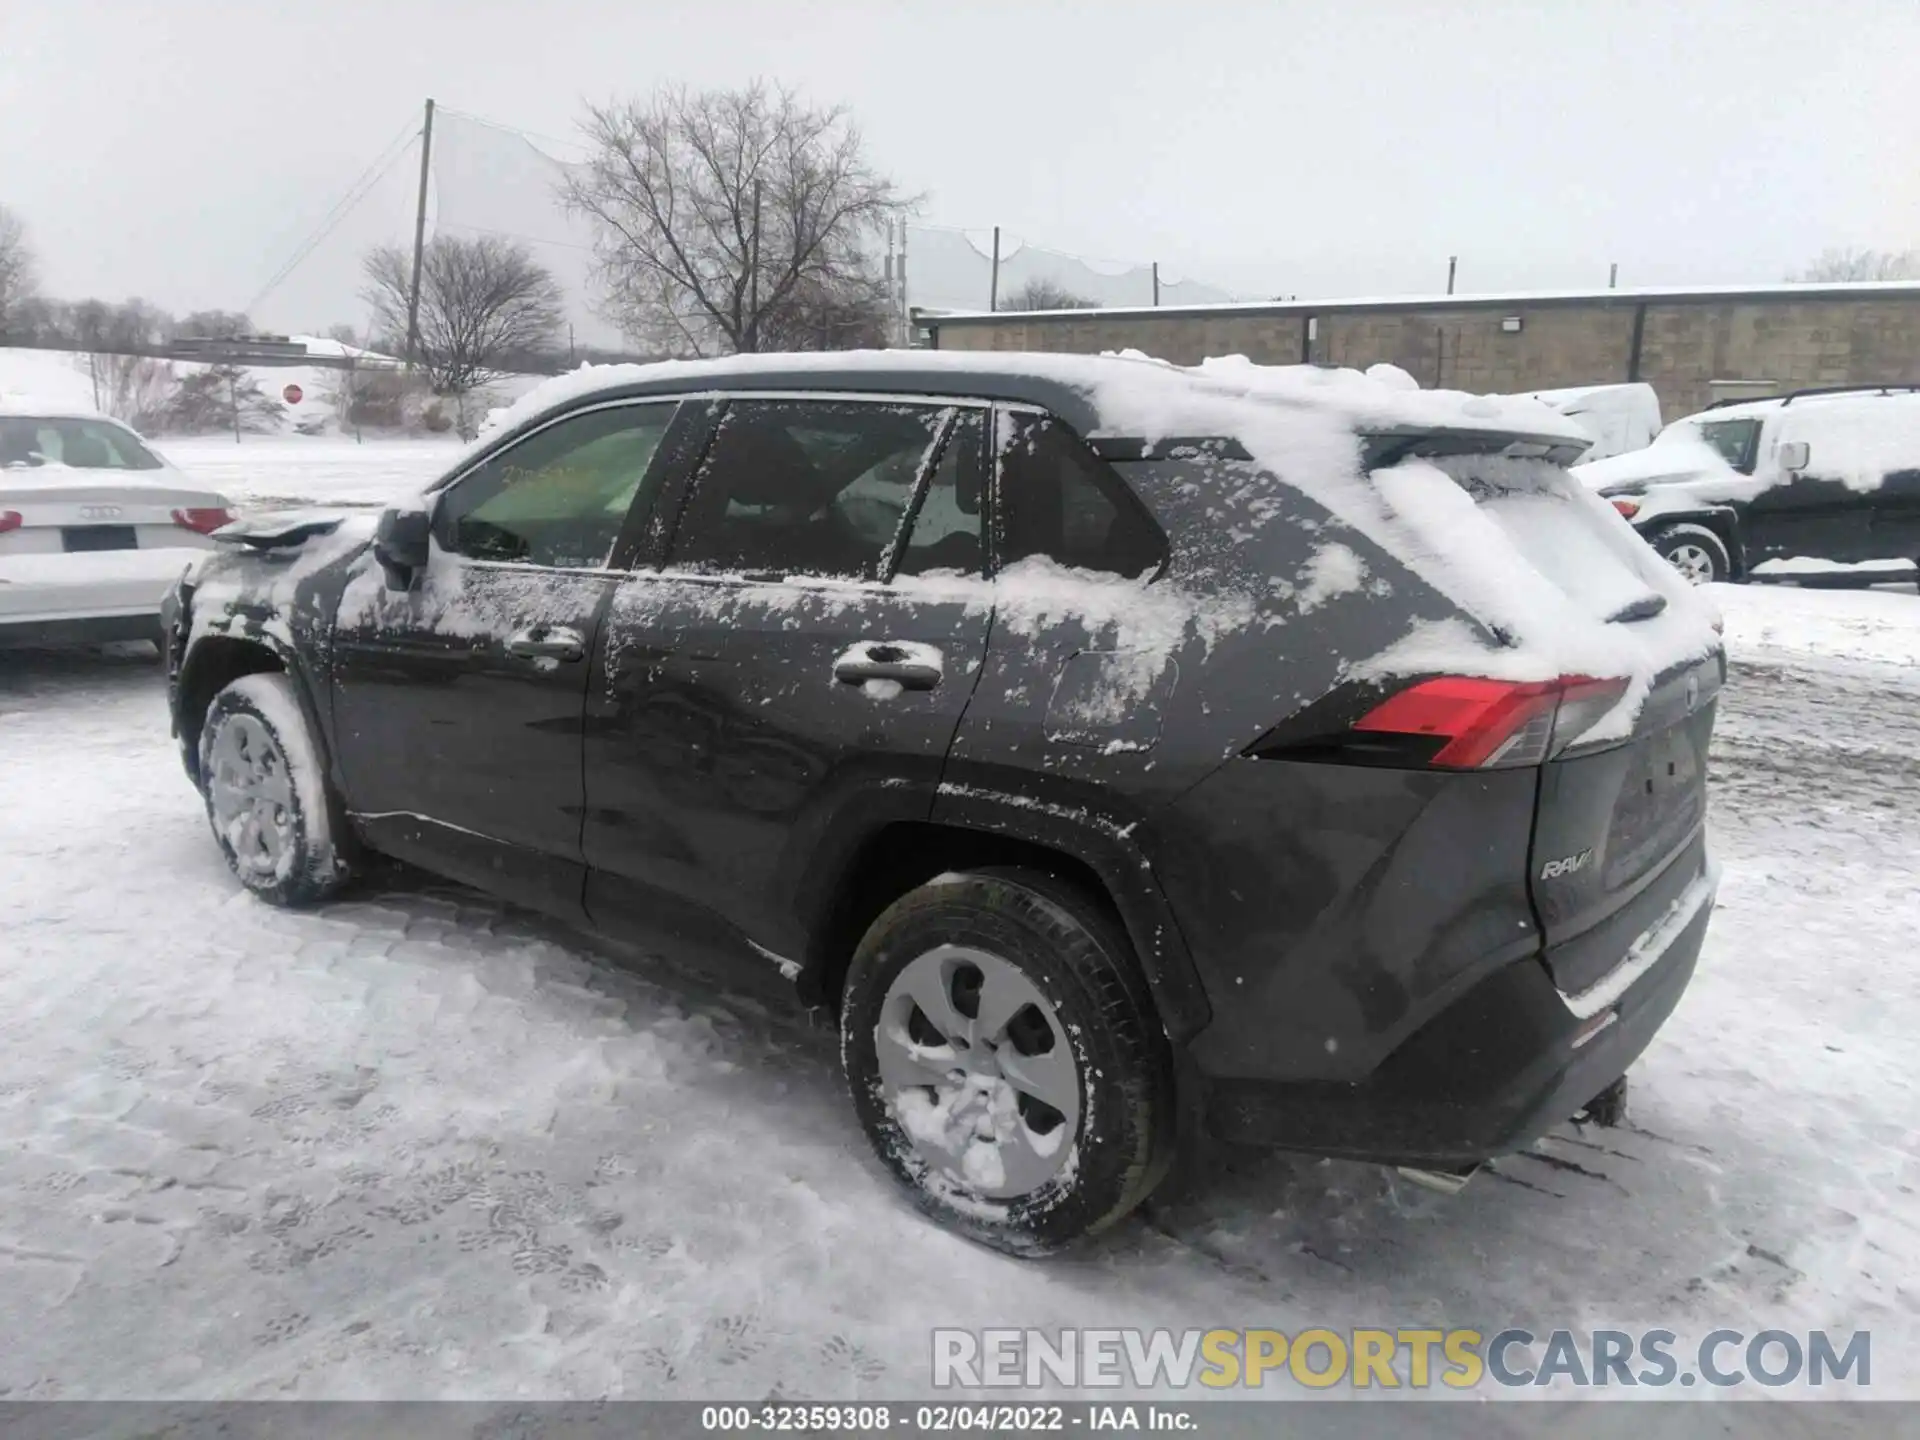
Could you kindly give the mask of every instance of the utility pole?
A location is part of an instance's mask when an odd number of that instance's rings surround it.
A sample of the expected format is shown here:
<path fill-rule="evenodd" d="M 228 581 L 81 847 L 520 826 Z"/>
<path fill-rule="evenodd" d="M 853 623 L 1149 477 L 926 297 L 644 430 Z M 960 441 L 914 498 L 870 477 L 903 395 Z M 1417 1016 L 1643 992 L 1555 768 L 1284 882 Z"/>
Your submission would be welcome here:
<path fill-rule="evenodd" d="M 418 317 L 427 203 L 429 187 L 435 102 L 429 97 L 425 102 L 421 143 L 422 147 L 408 309 L 408 321 L 405 359 L 407 370 L 412 370 L 418 346 Z"/>
<path fill-rule="evenodd" d="M 1610 290 L 1617 288 L 1618 271 L 1619 267 L 1616 261 L 1610 267 L 1610 272 L 1608 286 Z"/>
<path fill-rule="evenodd" d="M 1449 296 L 1455 292 L 1455 282 L 1458 256 L 1449 256 L 1449 262 L 1446 292 Z"/>
<path fill-rule="evenodd" d="M 886 224 L 886 252 L 884 268 L 884 281 L 889 311 L 889 342 L 900 343 L 898 294 L 895 281 L 895 219 L 889 218 Z"/>
<path fill-rule="evenodd" d="M 913 339 L 908 294 L 907 249 L 908 222 L 902 217 L 899 224 L 899 247 L 897 268 L 896 272 L 899 290 L 898 313 L 902 346 L 911 346 Z"/>
<path fill-rule="evenodd" d="M 1000 260 L 1000 227 L 996 225 L 993 229 L 989 308 L 990 312 L 997 312 L 997 301 Z"/>
<path fill-rule="evenodd" d="M 1152 265 L 1152 305 L 1157 308 L 1160 304 L 1160 280 L 1158 264 L 1156 260 Z"/>
<path fill-rule="evenodd" d="M 762 183 L 756 178 L 753 185 L 753 224 L 751 238 L 749 264 L 749 313 L 746 326 L 747 342 L 745 348 L 748 353 L 756 353 L 758 349 L 759 316 L 758 311 L 760 243 L 762 207 Z"/>

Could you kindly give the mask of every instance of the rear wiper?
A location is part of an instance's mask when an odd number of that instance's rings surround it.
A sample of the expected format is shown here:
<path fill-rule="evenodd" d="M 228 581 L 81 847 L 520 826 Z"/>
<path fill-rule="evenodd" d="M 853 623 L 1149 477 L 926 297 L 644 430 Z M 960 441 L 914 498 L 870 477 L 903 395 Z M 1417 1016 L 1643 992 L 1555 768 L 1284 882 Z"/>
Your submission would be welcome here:
<path fill-rule="evenodd" d="M 1664 612 L 1668 603 L 1666 597 L 1651 593 L 1629 603 L 1607 617 L 1605 623 L 1626 623 L 1650 619 Z"/>

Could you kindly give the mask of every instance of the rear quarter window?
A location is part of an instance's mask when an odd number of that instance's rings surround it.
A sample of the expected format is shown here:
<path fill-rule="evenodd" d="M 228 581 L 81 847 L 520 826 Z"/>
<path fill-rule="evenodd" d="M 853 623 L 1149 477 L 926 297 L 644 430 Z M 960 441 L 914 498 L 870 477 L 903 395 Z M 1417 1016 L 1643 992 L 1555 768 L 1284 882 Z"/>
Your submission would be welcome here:
<path fill-rule="evenodd" d="M 1134 578 L 1156 574 L 1167 560 L 1167 540 L 1144 506 L 1112 469 L 1065 426 L 1050 416 L 1002 411 L 996 418 L 996 511 L 999 565 L 1003 568 L 1037 556 L 1065 566 Z"/>

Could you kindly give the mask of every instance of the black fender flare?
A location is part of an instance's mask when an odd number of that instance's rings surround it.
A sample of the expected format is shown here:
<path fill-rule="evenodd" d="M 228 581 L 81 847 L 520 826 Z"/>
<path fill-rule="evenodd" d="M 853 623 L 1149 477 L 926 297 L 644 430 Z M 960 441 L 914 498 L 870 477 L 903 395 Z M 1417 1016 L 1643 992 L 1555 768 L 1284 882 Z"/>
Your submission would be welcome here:
<path fill-rule="evenodd" d="M 1651 543 L 1654 536 L 1667 527 L 1678 524 L 1704 525 L 1718 535 L 1726 546 L 1735 576 L 1744 574 L 1748 568 L 1742 527 L 1738 511 L 1733 506 L 1724 504 L 1703 504 L 1680 510 L 1664 511 L 1643 521 L 1636 517 L 1633 523 L 1636 532 Z"/>
<path fill-rule="evenodd" d="M 1169 1040 L 1179 1047 L 1211 1022 L 1212 1009 L 1181 930 L 1157 878 L 1148 845 L 1150 833 L 1142 816 L 1119 817 L 1077 800 L 1073 804 L 1036 799 L 1031 793 L 1006 791 L 974 783 L 941 783 L 931 817 L 936 824 L 1004 836 L 1083 860 L 1104 885 L 1136 953 Z"/>

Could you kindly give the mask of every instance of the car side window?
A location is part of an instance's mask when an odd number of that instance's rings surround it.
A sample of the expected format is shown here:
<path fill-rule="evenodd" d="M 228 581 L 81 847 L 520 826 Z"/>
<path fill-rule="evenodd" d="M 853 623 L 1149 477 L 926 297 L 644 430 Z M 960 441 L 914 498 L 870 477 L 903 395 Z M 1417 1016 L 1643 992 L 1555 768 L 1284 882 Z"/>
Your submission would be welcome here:
<path fill-rule="evenodd" d="M 448 490 L 434 510 L 434 535 L 441 548 L 468 558 L 568 568 L 595 568 L 606 563 L 675 411 L 675 401 L 596 409 L 562 419 L 489 458 Z"/>
<path fill-rule="evenodd" d="M 945 571 L 974 576 L 984 572 L 983 453 L 987 414 L 981 409 L 961 409 L 946 439 L 901 551 L 896 574 L 920 575 Z"/>
<path fill-rule="evenodd" d="M 1033 557 L 1043 557 L 1065 566 L 1134 577 L 1157 572 L 1166 558 L 1166 540 L 1147 512 L 1108 465 L 1093 454 L 1066 426 L 1049 416 L 1001 410 L 996 417 L 997 487 L 995 497 L 999 568 Z"/>
<path fill-rule="evenodd" d="M 856 401 L 744 400 L 729 405 L 700 468 L 673 539 L 668 564 L 678 568 L 759 576 L 801 575 L 876 580 L 950 411 L 938 406 Z"/>

